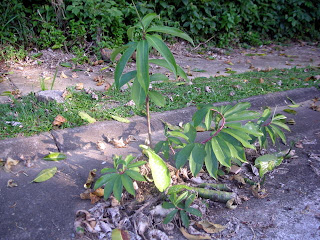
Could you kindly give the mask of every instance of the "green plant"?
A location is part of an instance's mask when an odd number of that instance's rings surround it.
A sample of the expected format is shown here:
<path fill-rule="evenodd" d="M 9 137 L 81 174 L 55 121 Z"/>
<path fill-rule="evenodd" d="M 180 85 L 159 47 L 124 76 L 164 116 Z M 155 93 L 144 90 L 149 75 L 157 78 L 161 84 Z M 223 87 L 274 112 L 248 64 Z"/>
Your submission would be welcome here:
<path fill-rule="evenodd" d="M 147 162 L 143 161 L 138 161 L 134 163 L 130 163 L 136 158 L 129 154 L 125 159 L 122 159 L 122 156 L 114 156 L 113 160 L 114 160 L 114 168 L 103 168 L 100 173 L 107 173 L 99 178 L 94 185 L 94 190 L 104 185 L 104 198 L 107 199 L 109 198 L 112 192 L 115 198 L 119 201 L 121 201 L 121 196 L 123 189 L 123 185 L 127 192 L 134 196 L 135 196 L 135 191 L 133 185 L 133 180 L 140 181 L 145 181 L 144 177 L 139 173 L 139 169 L 138 167 L 143 165 Z"/>
<path fill-rule="evenodd" d="M 164 33 L 179 37 L 189 41 L 193 43 L 192 39 L 187 34 L 176 28 L 164 26 L 152 26 L 151 23 L 155 19 L 160 17 L 154 13 L 150 13 L 141 19 L 137 10 L 140 22 L 127 30 L 128 38 L 132 41 L 127 44 L 114 50 L 111 56 L 111 60 L 114 61 L 116 56 L 121 52 L 124 52 L 116 67 L 114 76 L 116 89 L 119 89 L 133 79 L 133 83 L 131 89 L 131 97 L 137 106 L 140 107 L 145 103 L 146 108 L 148 127 L 148 134 L 149 144 L 151 144 L 151 128 L 150 121 L 149 100 L 153 101 L 156 105 L 163 107 L 165 104 L 165 98 L 157 91 L 150 89 L 150 82 L 155 81 L 166 81 L 169 79 L 163 74 L 155 74 L 151 75 L 149 72 L 149 64 L 153 63 L 166 68 L 172 72 L 173 72 L 176 78 L 179 76 L 187 80 L 187 76 L 181 67 L 177 65 L 172 53 L 159 35 L 151 33 Z M 127 63 L 134 52 L 136 52 L 136 70 L 123 74 L 123 71 Z M 149 59 L 149 55 L 151 48 L 152 48 L 159 52 L 164 59 Z"/>
<path fill-rule="evenodd" d="M 274 125 L 279 125 L 288 130 L 288 127 L 283 123 L 277 120 L 286 118 L 282 115 L 278 115 L 271 120 L 267 125 L 262 125 L 270 116 L 270 110 L 265 110 L 260 119 L 260 112 L 246 110 L 250 107 L 250 103 L 239 103 L 233 106 L 229 105 L 214 107 L 211 105 L 204 105 L 193 115 L 192 122 L 185 124 L 182 129 L 166 124 L 165 129 L 166 140 L 158 142 L 155 147 L 156 152 L 163 152 L 165 158 L 169 156 L 170 150 L 173 151 L 176 167 L 180 168 L 185 165 L 188 160 L 192 175 L 196 176 L 202 168 L 204 164 L 207 171 L 213 178 L 217 178 L 219 173 L 219 164 L 230 169 L 232 161 L 240 166 L 242 162 L 246 162 L 245 148 L 255 149 L 253 143 L 258 137 L 262 147 L 266 146 L 266 137 L 267 131 L 275 145 L 275 139 L 279 137 L 285 142 L 284 133 Z M 200 143 L 195 142 L 198 131 L 211 131 L 210 137 L 206 140 Z M 251 120 L 259 118 L 258 123 L 249 122 L 243 125 L 240 121 Z M 174 153 L 177 148 L 181 149 L 178 153 Z"/>
<path fill-rule="evenodd" d="M 167 215 L 163 221 L 164 224 L 168 224 L 174 217 L 175 215 L 179 213 L 181 219 L 183 224 L 185 227 L 189 227 L 190 222 L 189 220 L 188 213 L 200 217 L 202 216 L 201 212 L 197 209 L 190 207 L 191 205 L 194 201 L 196 197 L 196 194 L 189 191 L 185 191 L 180 194 L 179 195 L 180 189 L 176 191 L 174 186 L 168 190 L 168 193 L 170 202 L 163 202 L 162 207 L 166 209 L 174 209 Z"/>

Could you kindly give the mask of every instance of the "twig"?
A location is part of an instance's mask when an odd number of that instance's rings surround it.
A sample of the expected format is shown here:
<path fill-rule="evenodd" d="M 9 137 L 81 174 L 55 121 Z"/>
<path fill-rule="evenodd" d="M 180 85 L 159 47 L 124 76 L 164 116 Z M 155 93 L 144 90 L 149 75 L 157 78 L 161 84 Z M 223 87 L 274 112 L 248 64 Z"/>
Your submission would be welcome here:
<path fill-rule="evenodd" d="M 140 213 L 147 207 L 150 205 L 154 204 L 156 202 L 161 198 L 162 198 L 163 194 L 158 195 L 155 199 L 154 197 L 153 199 L 148 201 L 144 204 L 137 210 L 136 210 L 134 214 L 129 217 L 129 219 L 133 217 L 134 217 Z"/>
<path fill-rule="evenodd" d="M 194 51 L 200 47 L 202 45 L 203 45 L 207 43 L 215 37 L 213 35 L 212 37 L 205 41 L 206 42 L 200 43 L 192 50 Z"/>

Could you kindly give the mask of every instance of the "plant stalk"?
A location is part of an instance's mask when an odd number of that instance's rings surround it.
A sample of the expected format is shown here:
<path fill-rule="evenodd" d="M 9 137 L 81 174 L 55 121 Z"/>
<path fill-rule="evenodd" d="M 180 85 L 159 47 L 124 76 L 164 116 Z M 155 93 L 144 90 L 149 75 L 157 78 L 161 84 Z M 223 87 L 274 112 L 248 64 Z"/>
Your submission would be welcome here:
<path fill-rule="evenodd" d="M 152 135 L 151 125 L 150 112 L 149 101 L 149 97 L 147 94 L 146 99 L 146 108 L 147 118 L 148 134 L 148 144 L 151 148 L 152 142 L 152 138 L 151 133 Z"/>

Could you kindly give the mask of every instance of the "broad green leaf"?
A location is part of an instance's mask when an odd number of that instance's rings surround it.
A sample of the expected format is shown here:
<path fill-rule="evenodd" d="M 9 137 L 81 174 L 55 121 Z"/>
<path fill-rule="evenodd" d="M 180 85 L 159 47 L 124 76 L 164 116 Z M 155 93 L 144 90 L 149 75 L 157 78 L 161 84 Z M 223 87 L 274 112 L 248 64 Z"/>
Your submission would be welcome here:
<path fill-rule="evenodd" d="M 118 171 L 114 168 L 103 168 L 101 171 L 102 175 L 104 173 L 114 173 Z"/>
<path fill-rule="evenodd" d="M 128 164 L 134 160 L 135 158 L 136 157 L 132 156 L 132 154 L 130 154 L 126 156 L 125 160 L 126 164 Z"/>
<path fill-rule="evenodd" d="M 270 108 L 267 108 L 267 110 L 266 108 L 262 114 L 262 116 L 258 119 L 257 124 L 260 126 L 262 126 L 265 122 L 270 116 L 271 115 L 271 111 Z"/>
<path fill-rule="evenodd" d="M 241 112 L 249 108 L 250 108 L 251 104 L 248 102 L 241 102 L 237 104 L 232 107 L 227 111 L 224 113 L 224 117 L 227 118 L 227 117 L 239 112 Z"/>
<path fill-rule="evenodd" d="M 163 208 L 166 209 L 175 208 L 175 205 L 172 203 L 167 202 L 163 202 L 162 205 Z"/>
<path fill-rule="evenodd" d="M 147 30 L 150 24 L 153 20 L 157 18 L 160 19 L 160 16 L 154 13 L 150 13 L 145 16 L 144 17 L 141 22 L 142 22 L 144 29 Z"/>
<path fill-rule="evenodd" d="M 194 45 L 193 41 L 187 34 L 182 31 L 178 29 L 173 27 L 161 26 L 152 26 L 146 31 L 149 32 L 159 32 L 172 35 L 186 40 L 193 44 Z"/>
<path fill-rule="evenodd" d="M 225 132 L 220 132 L 219 135 L 219 137 L 223 139 L 228 146 L 230 151 L 231 156 L 232 158 L 236 158 L 243 162 L 247 162 L 244 149 L 241 143 L 236 139 L 228 134 L 224 133 Z"/>
<path fill-rule="evenodd" d="M 179 76 L 188 82 L 191 82 L 184 70 L 178 65 L 177 66 L 177 72 L 178 76 Z"/>
<path fill-rule="evenodd" d="M 189 207 L 184 210 L 192 214 L 193 215 L 200 217 L 202 216 L 201 212 L 197 209 Z"/>
<path fill-rule="evenodd" d="M 182 146 L 183 145 L 182 141 L 178 138 L 174 137 L 169 137 L 167 138 L 169 142 L 173 143 L 179 146 Z"/>
<path fill-rule="evenodd" d="M 226 116 L 225 117 L 226 122 L 239 121 L 246 120 L 250 120 L 257 119 L 260 115 L 260 113 L 255 111 L 249 111 L 241 110 L 243 111 L 233 113 L 233 114 Z"/>
<path fill-rule="evenodd" d="M 57 167 L 52 167 L 54 168 L 50 168 L 42 170 L 33 181 L 34 182 L 42 182 L 46 181 L 54 176 L 57 171 Z"/>
<path fill-rule="evenodd" d="M 292 109 L 284 109 L 283 111 L 288 113 L 291 114 L 296 115 L 297 113 L 298 112 Z"/>
<path fill-rule="evenodd" d="M 184 130 L 184 134 L 188 137 L 188 141 L 190 142 L 194 142 L 197 134 L 196 128 L 194 128 L 194 126 L 192 124 L 188 123 L 186 125 L 185 123 Z"/>
<path fill-rule="evenodd" d="M 43 159 L 47 161 L 58 161 L 66 159 L 66 155 L 64 153 L 56 152 L 50 152 L 50 154 L 46 155 Z"/>
<path fill-rule="evenodd" d="M 185 189 L 189 190 L 193 190 L 191 189 L 193 188 L 186 185 L 182 185 L 183 184 L 179 185 L 175 185 L 169 188 L 167 194 L 170 195 L 178 193 L 183 190 Z"/>
<path fill-rule="evenodd" d="M 196 197 L 196 194 L 193 193 L 189 195 L 185 202 L 185 206 L 186 208 L 190 207 L 191 203 L 192 204 Z"/>
<path fill-rule="evenodd" d="M 267 154 L 257 158 L 255 161 L 255 165 L 258 169 L 259 167 L 259 173 L 260 177 L 263 177 L 265 173 L 269 172 L 267 171 L 272 171 L 274 168 L 278 166 L 282 163 L 283 157 L 278 157 L 274 154 Z"/>
<path fill-rule="evenodd" d="M 120 88 L 124 85 L 126 84 L 131 80 L 135 78 L 137 73 L 135 69 L 134 71 L 131 71 L 124 74 L 120 77 L 119 84 L 118 88 Z"/>
<path fill-rule="evenodd" d="M 230 153 L 229 149 L 223 140 L 216 137 L 215 137 L 211 139 L 212 149 L 216 157 L 220 164 L 229 168 L 231 167 L 231 164 Z"/>
<path fill-rule="evenodd" d="M 264 127 L 262 127 L 261 130 L 263 134 L 264 135 L 258 138 L 259 140 L 259 144 L 262 148 L 266 148 L 267 146 L 267 135 L 266 128 Z"/>
<path fill-rule="evenodd" d="M 210 130 L 211 129 L 212 119 L 213 114 L 212 111 L 208 111 L 205 117 L 204 124 L 205 122 L 206 130 Z"/>
<path fill-rule="evenodd" d="M 68 62 L 62 62 L 61 61 L 60 66 L 70 68 L 72 68 L 72 64 Z"/>
<path fill-rule="evenodd" d="M 211 112 L 211 108 L 212 108 L 214 107 L 210 105 L 206 105 L 204 106 L 195 113 L 194 114 L 192 118 L 192 120 L 194 124 L 195 127 L 199 125 L 200 125 L 200 124 L 206 116 L 208 112 Z"/>
<path fill-rule="evenodd" d="M 169 79 L 166 75 L 159 73 L 154 73 L 156 74 L 152 74 L 150 77 L 150 81 L 152 82 L 153 81 L 169 81 Z"/>
<path fill-rule="evenodd" d="M 175 155 L 175 162 L 176 166 L 178 169 L 185 165 L 185 164 L 189 158 L 193 149 L 195 145 L 196 144 L 192 143 L 187 145 L 177 153 Z"/>
<path fill-rule="evenodd" d="M 205 149 L 203 145 L 198 143 L 195 143 L 191 153 L 189 161 L 190 169 L 193 175 L 194 176 L 195 176 L 199 173 L 202 168 L 206 154 Z"/>
<path fill-rule="evenodd" d="M 170 136 L 183 138 L 185 140 L 189 142 L 189 137 L 187 136 L 183 133 L 179 131 L 171 131 L 167 133 L 170 135 Z"/>
<path fill-rule="evenodd" d="M 190 222 L 188 216 L 185 211 L 181 210 L 180 211 L 180 216 L 183 224 L 187 229 L 189 226 Z"/>
<path fill-rule="evenodd" d="M 289 127 L 284 123 L 280 121 L 272 121 L 272 124 L 274 124 L 288 131 L 291 131 Z"/>
<path fill-rule="evenodd" d="M 145 178 L 138 172 L 133 170 L 127 169 L 126 172 L 127 175 L 133 179 L 137 181 L 145 181 Z"/>
<path fill-rule="evenodd" d="M 149 63 L 152 63 L 162 67 L 166 68 L 172 72 L 174 72 L 174 68 L 173 70 L 172 68 L 165 59 L 151 59 L 150 58 Z"/>
<path fill-rule="evenodd" d="M 110 173 L 112 174 L 107 174 L 102 176 L 95 182 L 94 189 L 96 189 L 102 186 L 114 178 L 119 174 L 116 173 Z"/>
<path fill-rule="evenodd" d="M 254 149 L 256 148 L 247 141 L 251 140 L 250 136 L 249 136 L 245 133 L 241 131 L 234 129 L 223 128 L 221 132 L 224 132 L 230 135 L 239 141 L 244 147 Z"/>
<path fill-rule="evenodd" d="M 164 145 L 165 143 L 166 145 L 166 141 L 160 141 L 155 145 L 154 150 L 157 154 L 158 153 L 161 151 Z"/>
<path fill-rule="evenodd" d="M 138 107 L 140 107 L 144 104 L 146 100 L 146 96 L 145 92 L 136 78 L 135 81 L 133 83 L 131 91 L 131 97 L 132 99 Z"/>
<path fill-rule="evenodd" d="M 168 224 L 174 217 L 177 213 L 178 211 L 178 209 L 175 209 L 169 213 L 164 219 L 163 222 L 164 224 Z"/>
<path fill-rule="evenodd" d="M 126 167 L 131 168 L 139 167 L 147 163 L 146 161 L 137 161 L 137 162 L 130 164 Z"/>
<path fill-rule="evenodd" d="M 88 114 L 82 111 L 79 111 L 78 114 L 82 119 L 90 123 L 95 123 L 96 121 L 97 120 L 93 118 Z"/>
<path fill-rule="evenodd" d="M 162 192 L 167 189 L 170 184 L 171 180 L 169 171 L 165 163 L 160 156 L 159 156 L 149 147 L 144 145 L 140 145 L 140 149 L 141 147 L 143 149 L 143 153 L 146 154 L 149 160 L 149 164 L 155 185 L 160 192 Z"/>
<path fill-rule="evenodd" d="M 149 96 L 150 98 L 157 106 L 164 107 L 166 102 L 164 96 L 159 93 L 155 91 L 150 90 L 149 92 Z"/>
<path fill-rule="evenodd" d="M 257 125 L 248 123 L 244 125 L 240 124 L 242 123 L 235 122 L 237 123 L 226 123 L 225 126 L 230 128 L 237 129 L 248 134 L 258 137 L 263 135 L 261 131 L 259 130 Z"/>
<path fill-rule="evenodd" d="M 149 85 L 150 81 L 149 76 L 149 64 L 148 60 L 149 58 L 149 54 L 148 41 L 146 40 L 142 40 L 138 42 L 137 48 L 136 59 L 137 79 L 140 84 L 140 85 L 146 94 L 148 93 Z"/>
<path fill-rule="evenodd" d="M 266 126 L 265 128 L 270 137 L 272 141 L 273 145 L 275 145 L 276 136 L 271 127 L 270 126 Z"/>
<path fill-rule="evenodd" d="M 123 185 L 121 175 L 118 175 L 115 179 L 114 181 L 113 190 L 114 197 L 120 202 L 121 200 L 121 196 L 123 188 Z"/>
<path fill-rule="evenodd" d="M 134 41 L 134 34 L 136 27 L 137 26 L 133 26 L 133 27 L 128 28 L 127 33 L 128 39 L 132 41 Z"/>
<path fill-rule="evenodd" d="M 135 196 L 135 191 L 133 186 L 133 182 L 129 176 L 125 173 L 124 172 L 121 176 L 121 180 L 127 192 L 134 196 Z"/>
<path fill-rule="evenodd" d="M 129 121 L 128 119 L 113 115 L 110 115 L 110 117 L 117 121 L 125 123 L 130 123 L 130 119 Z"/>
<path fill-rule="evenodd" d="M 272 124 L 270 126 L 273 131 L 276 135 L 280 137 L 283 143 L 286 144 L 286 138 L 284 133 L 276 126 Z"/>
<path fill-rule="evenodd" d="M 120 79 L 122 75 L 124 69 L 128 61 L 136 49 L 137 45 L 136 43 L 128 43 L 129 47 L 127 48 L 118 62 L 117 66 L 116 66 L 114 74 L 115 84 L 117 89 L 120 89 Z"/>
<path fill-rule="evenodd" d="M 110 196 L 113 190 L 114 184 L 114 183 L 116 179 L 119 175 L 114 175 L 111 180 L 107 182 L 104 187 L 104 199 L 108 199 Z"/>
<path fill-rule="evenodd" d="M 279 114 L 275 115 L 272 119 L 272 121 L 279 120 L 283 120 L 287 118 L 287 117 L 281 114 Z"/>
<path fill-rule="evenodd" d="M 177 66 L 173 55 L 165 43 L 161 40 L 154 36 L 147 35 L 146 38 L 149 44 L 155 48 L 164 58 L 166 60 L 170 67 L 173 71 L 174 75 L 177 77 Z"/>
<path fill-rule="evenodd" d="M 204 158 L 206 168 L 211 177 L 215 178 L 216 180 L 218 177 L 217 173 L 218 171 L 219 163 L 213 151 L 212 150 L 211 143 L 210 141 L 205 144 L 205 149 L 206 155 L 205 160 Z"/>
<path fill-rule="evenodd" d="M 186 199 L 189 193 L 187 192 L 189 191 L 186 191 L 184 192 L 180 195 L 179 196 L 174 203 L 176 205 L 177 205 L 182 201 Z"/>
<path fill-rule="evenodd" d="M 113 50 L 110 56 L 110 60 L 113 62 L 114 62 L 116 57 L 117 57 L 118 54 L 127 49 L 130 45 L 126 44 L 127 45 L 124 45 Z"/>

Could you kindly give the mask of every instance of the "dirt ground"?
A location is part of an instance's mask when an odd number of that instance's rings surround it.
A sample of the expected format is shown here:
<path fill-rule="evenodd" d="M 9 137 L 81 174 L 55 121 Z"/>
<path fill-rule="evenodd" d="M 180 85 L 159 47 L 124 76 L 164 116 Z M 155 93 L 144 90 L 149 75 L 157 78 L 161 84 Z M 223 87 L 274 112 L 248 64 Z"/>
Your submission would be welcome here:
<path fill-rule="evenodd" d="M 300 144 L 295 147 L 295 157 L 287 160 L 265 178 L 265 195 L 254 196 L 249 184 L 243 185 L 227 177 L 220 179 L 231 185 L 233 190 L 241 195 L 242 203 L 233 210 L 226 208 L 225 204 L 210 201 L 207 208 L 203 209 L 204 218 L 212 223 L 222 225 L 226 230 L 211 235 L 211 239 L 320 239 L 320 112 L 310 110 L 311 99 L 320 97 L 318 93 L 305 96 L 303 102 L 295 101 L 302 106 L 297 109 L 297 116 L 286 115 L 297 123 L 289 127 L 293 130 L 288 135 L 288 142 L 293 141 Z M 101 131 L 99 136 L 92 136 L 94 131 L 83 128 L 78 128 L 68 132 L 68 129 L 51 133 L 25 139 L 15 139 L 11 141 L 0 141 L 0 158 L 12 156 L 29 144 L 35 147 L 36 156 L 42 146 L 41 155 L 53 150 L 59 141 L 62 141 L 59 149 L 72 144 L 72 149 L 65 148 L 70 162 L 63 163 L 59 179 L 53 179 L 35 187 L 30 183 L 31 179 L 23 175 L 24 171 L 31 177 L 47 164 L 36 159 L 33 169 L 19 166 L 20 177 L 10 173 L 0 174 L 0 199 L 1 203 L 0 212 L 3 217 L 1 221 L 0 238 L 5 240 L 38 239 L 79 239 L 73 228 L 73 222 L 77 210 L 86 210 L 97 206 L 79 198 L 79 194 L 83 192 L 83 185 L 90 170 L 96 168 L 100 169 L 111 163 L 111 154 L 116 153 L 124 155 L 137 152 L 139 142 L 133 144 L 137 149 L 120 149 L 108 148 L 103 154 L 96 149 L 96 140 L 103 137 Z M 191 52 L 182 44 L 170 46 L 178 62 L 189 73 L 191 78 L 201 76 L 205 77 L 225 74 L 227 67 L 239 73 L 247 71 L 271 68 L 284 68 L 312 66 L 320 66 L 320 50 L 315 44 L 296 43 L 286 47 L 274 45 L 250 49 L 240 49 L 228 51 L 222 49 L 208 48 L 204 54 L 201 49 Z M 107 83 L 112 83 L 113 66 L 105 62 L 94 66 L 90 65 L 75 66 L 71 68 L 61 67 L 60 62 L 70 62 L 72 55 L 46 50 L 40 59 L 2 65 L 1 73 L 8 72 L 0 83 L 0 92 L 18 90 L 23 94 L 40 90 L 40 78 L 51 77 L 46 80 L 46 86 L 50 86 L 54 73 L 58 69 L 57 78 L 53 89 L 62 90 L 66 87 L 82 83 L 86 86 L 103 91 Z M 167 234 L 167 238 L 153 238 L 156 239 L 185 239 L 179 231 L 179 221 L 176 221 L 173 229 L 161 229 Z M 7 188 L 7 181 L 11 178 L 18 182 L 18 188 Z M 277 108 L 280 113 L 287 106 L 283 100 Z M 162 130 L 154 133 L 157 140 L 163 138 Z M 114 123 L 113 130 L 121 135 L 124 130 L 120 127 L 116 128 Z M 199 233 L 192 221 L 192 228 L 188 229 L 193 234 Z M 97 239 L 100 234 L 88 235 L 84 239 Z M 155 72 L 165 70 L 152 67 Z M 6 97 L 0 97 L 0 101 L 7 101 Z M 181 121 L 175 116 L 172 120 L 177 122 Z M 277 147 L 268 151 L 279 151 Z M 83 132 L 83 139 L 77 136 Z M 188 239 L 202 239 L 198 236 Z M 37 61 L 44 62 L 39 67 Z M 144 212 L 148 216 L 150 208 Z M 71 71 L 79 68 L 83 71 Z M 159 227 L 150 225 L 150 229 Z M 56 133 L 58 137 L 51 139 Z M 266 96 L 265 103 L 269 104 Z M 37 159 L 34 155 L 29 157 Z M 151 239 L 146 234 L 146 239 Z M 144 139 L 142 135 L 138 139 Z"/>

